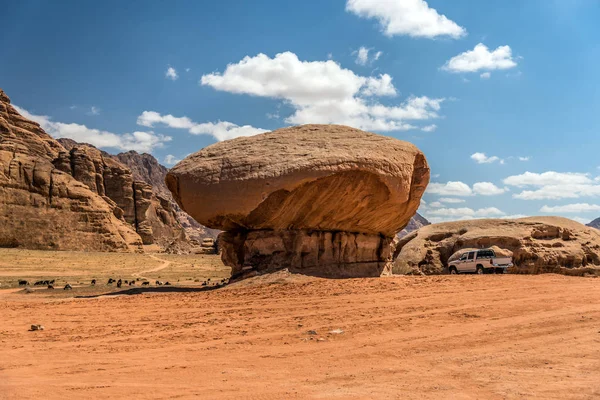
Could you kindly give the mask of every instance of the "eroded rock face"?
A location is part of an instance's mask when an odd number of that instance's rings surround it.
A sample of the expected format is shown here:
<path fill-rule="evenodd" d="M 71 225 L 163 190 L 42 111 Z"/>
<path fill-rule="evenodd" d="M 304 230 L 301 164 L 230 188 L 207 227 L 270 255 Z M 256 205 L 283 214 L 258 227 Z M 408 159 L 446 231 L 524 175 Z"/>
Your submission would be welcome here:
<path fill-rule="evenodd" d="M 131 170 L 134 179 L 151 185 L 153 191 L 157 197 L 168 202 L 164 209 L 171 210 L 175 213 L 177 221 L 183 228 L 188 237 L 200 243 L 206 238 L 216 239 L 220 231 L 208 228 L 200 224 L 182 210 L 177 204 L 173 198 L 165 183 L 165 179 L 168 169 L 162 165 L 151 155 L 145 153 L 141 154 L 134 151 L 129 151 L 110 156 Z"/>
<path fill-rule="evenodd" d="M 307 125 L 283 129 L 260 135 L 235 139 L 210 146 L 188 157 L 168 172 L 166 182 L 178 204 L 200 223 L 210 228 L 229 231 L 219 237 L 218 246 L 222 249 L 223 261 L 233 268 L 233 275 L 287 268 L 337 276 L 377 276 L 386 271 L 385 265 L 390 256 L 389 244 L 396 233 L 405 227 L 418 208 L 421 197 L 429 181 L 429 169 L 423 154 L 413 144 L 343 126 L 331 125 Z"/>
<path fill-rule="evenodd" d="M 542 273 L 549 272 L 573 275 L 581 275 L 587 273 L 600 273 L 600 232 L 569 219 L 557 217 L 532 217 L 512 220 L 494 219 L 450 222 L 425 226 L 401 239 L 397 249 L 398 253 L 393 266 L 394 273 L 414 273 L 437 274 L 445 272 L 448 260 L 463 249 L 493 247 L 501 255 L 512 255 L 515 266 L 511 271 L 517 273 Z"/>
<path fill-rule="evenodd" d="M 81 144 L 69 139 L 58 139 L 68 149 L 68 153 L 61 152 L 55 162 L 56 167 L 72 175 L 79 181 L 85 184 L 110 204 L 114 205 L 113 211 L 117 217 L 122 218 L 133 227 L 145 245 L 155 244 L 164 249 L 177 247 L 177 252 L 187 252 L 191 247 L 182 227 L 177 220 L 176 214 L 169 201 L 157 194 L 152 185 L 140 180 L 136 180 L 131 169 L 119 162 L 117 158 L 106 153 L 88 144 Z M 144 166 L 138 166 L 138 170 L 142 170 Z"/>
<path fill-rule="evenodd" d="M 72 168 L 65 148 L 42 130 L 38 124 L 23 117 L 11 106 L 8 96 L 0 89 L 0 246 L 19 247 L 38 249 L 113 251 L 127 251 L 138 250 L 141 243 L 140 238 L 131 227 L 114 214 L 114 206 L 104 200 L 98 193 L 97 181 L 93 175 L 80 177 L 87 183 L 80 182 L 67 171 Z M 96 187 L 91 191 L 90 186 Z"/>

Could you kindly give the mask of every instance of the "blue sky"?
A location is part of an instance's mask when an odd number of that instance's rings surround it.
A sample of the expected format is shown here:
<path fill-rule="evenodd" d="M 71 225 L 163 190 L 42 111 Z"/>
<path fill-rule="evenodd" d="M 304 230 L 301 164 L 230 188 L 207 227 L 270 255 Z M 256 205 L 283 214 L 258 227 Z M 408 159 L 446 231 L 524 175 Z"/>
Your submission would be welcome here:
<path fill-rule="evenodd" d="M 0 39 L 0 85 L 19 109 L 42 124 L 49 133 L 91 143 L 113 153 L 130 149 L 150 152 L 167 165 L 216 141 L 300 123 L 343 123 L 412 142 L 425 152 L 434 176 L 420 212 L 433 221 L 465 218 L 528 215 L 562 215 L 586 222 L 600 215 L 600 185 L 597 152 L 600 100 L 598 66 L 600 62 L 600 2 L 589 0 L 515 0 L 474 2 L 470 0 L 290 1 L 106 1 L 100 2 L 21 0 L 3 5 L 0 20 L 4 32 Z"/>

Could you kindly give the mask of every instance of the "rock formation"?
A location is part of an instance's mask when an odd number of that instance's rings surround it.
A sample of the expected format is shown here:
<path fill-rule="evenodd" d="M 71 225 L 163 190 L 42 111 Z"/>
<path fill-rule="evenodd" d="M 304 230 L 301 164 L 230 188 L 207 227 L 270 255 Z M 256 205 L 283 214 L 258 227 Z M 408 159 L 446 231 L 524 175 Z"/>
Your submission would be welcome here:
<path fill-rule="evenodd" d="M 154 190 L 153 186 L 141 180 L 136 180 L 132 171 L 115 157 L 88 144 L 81 144 L 69 139 L 58 139 L 67 151 L 60 152 L 54 163 L 57 168 L 71 175 L 79 181 L 85 184 L 107 202 L 115 206 L 117 217 L 122 218 L 132 226 L 141 238 L 144 245 L 156 245 L 161 249 L 180 252 L 189 251 L 190 245 L 182 226 L 178 223 L 176 213 L 168 199 L 160 195 L 160 190 Z M 138 172 L 144 168 L 140 165 Z"/>
<path fill-rule="evenodd" d="M 152 190 L 157 196 L 169 202 L 170 206 L 173 210 L 179 223 L 184 229 L 189 238 L 201 243 L 204 238 L 209 238 L 216 239 L 220 231 L 205 227 L 197 222 L 180 208 L 174 200 L 171 193 L 166 186 L 165 181 L 168 169 L 159 163 L 152 155 L 144 153 L 140 154 L 134 151 L 130 151 L 109 156 L 129 168 L 133 174 L 135 180 L 144 182 L 152 186 Z"/>
<path fill-rule="evenodd" d="M 446 272 L 448 259 L 460 250 L 471 248 L 481 248 L 495 246 L 497 251 L 506 254 L 512 254 L 515 266 L 510 272 L 519 273 L 539 273 L 550 272 L 580 275 L 586 273 L 600 273 L 600 232 L 569 219 L 557 217 L 531 217 L 514 220 L 494 219 L 449 222 L 425 226 L 401 239 L 396 250 L 399 254 L 394 262 L 393 273 L 415 273 L 438 274 Z"/>
<path fill-rule="evenodd" d="M 81 173 L 80 182 L 67 171 L 74 168 L 66 157 L 66 149 L 42 130 L 38 124 L 23 117 L 11 105 L 8 96 L 0 89 L 0 246 L 19 247 L 38 249 L 111 251 L 129 251 L 139 249 L 142 243 L 140 237 L 121 217 L 121 212 L 114 202 L 109 202 L 98 193 L 103 181 L 94 175 Z"/>
<path fill-rule="evenodd" d="M 225 264 L 231 266 L 234 277 L 286 268 L 295 271 L 328 276 L 377 276 L 389 271 L 394 235 L 406 226 L 416 211 L 429 180 L 429 169 L 423 154 L 412 144 L 343 126 L 331 125 L 307 125 L 277 130 L 269 133 L 226 141 L 208 147 L 188 157 L 168 172 L 166 182 L 179 206 L 206 227 L 228 231 L 219 236 L 218 243 Z"/>

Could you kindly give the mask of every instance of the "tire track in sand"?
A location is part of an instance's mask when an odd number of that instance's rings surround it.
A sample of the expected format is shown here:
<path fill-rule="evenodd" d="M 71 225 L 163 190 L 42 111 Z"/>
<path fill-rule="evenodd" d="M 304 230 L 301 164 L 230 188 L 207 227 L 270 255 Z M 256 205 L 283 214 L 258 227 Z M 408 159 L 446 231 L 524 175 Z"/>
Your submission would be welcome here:
<path fill-rule="evenodd" d="M 164 269 L 170 266 L 172 262 L 167 260 L 162 259 L 156 256 L 151 254 L 147 254 L 149 257 L 154 259 L 158 261 L 162 261 L 164 263 L 159 266 L 151 269 L 150 269 L 137 272 L 132 274 L 133 277 L 150 280 L 148 278 L 143 275 L 144 274 L 152 272 L 156 272 Z"/>

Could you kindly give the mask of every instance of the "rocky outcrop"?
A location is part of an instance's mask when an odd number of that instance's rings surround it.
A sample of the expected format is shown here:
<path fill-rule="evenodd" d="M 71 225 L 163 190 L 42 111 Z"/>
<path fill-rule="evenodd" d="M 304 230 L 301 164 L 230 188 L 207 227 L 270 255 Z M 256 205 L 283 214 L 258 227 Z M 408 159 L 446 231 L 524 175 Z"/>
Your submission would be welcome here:
<path fill-rule="evenodd" d="M 444 273 L 447 269 L 447 263 L 451 256 L 462 250 L 470 248 L 484 248 L 494 246 L 499 253 L 512 254 L 515 267 L 509 272 L 518 273 L 541 273 L 550 272 L 577 275 L 588 273 L 600 273 L 600 232 L 569 219 L 557 217 L 532 217 L 512 220 L 497 219 L 462 221 L 435 224 L 423 227 L 401 239 L 397 248 L 398 255 L 395 260 L 393 269 L 394 273 L 414 273 L 437 274 Z"/>
<path fill-rule="evenodd" d="M 81 174 L 81 182 L 68 171 L 80 165 L 71 165 L 66 149 L 46 133 L 38 124 L 23 117 L 11 106 L 8 96 L 0 89 L 0 246 L 21 247 L 37 249 L 115 251 L 140 250 L 141 238 L 120 216 L 116 204 L 106 201 L 99 193 L 99 182 L 93 174 Z"/>
<path fill-rule="evenodd" d="M 163 249 L 172 249 L 177 247 L 178 251 L 189 251 L 191 246 L 182 227 L 177 220 L 176 213 L 173 209 L 169 200 L 159 194 L 160 190 L 155 191 L 152 185 L 140 180 L 136 180 L 131 170 L 112 156 L 88 144 L 80 144 L 69 139 L 58 139 L 69 151 L 60 153 L 55 162 L 56 167 L 71 175 L 78 180 L 86 185 L 110 204 L 115 206 L 113 209 L 117 217 L 122 218 L 133 227 L 140 237 L 145 245 L 156 245 Z"/>
<path fill-rule="evenodd" d="M 397 234 L 398 238 L 402 238 L 410 233 L 419 229 L 424 226 L 430 225 L 429 221 L 418 213 L 416 213 L 410 220 L 406 227 Z"/>
<path fill-rule="evenodd" d="M 180 208 L 174 200 L 171 193 L 166 186 L 165 181 L 168 169 L 160 164 L 152 155 L 144 153 L 140 154 L 134 151 L 130 151 L 109 156 L 130 168 L 135 180 L 144 182 L 151 185 L 153 192 L 159 197 L 165 199 L 169 202 L 171 208 L 175 213 L 178 222 L 184 229 L 187 236 L 191 239 L 201 243 L 204 238 L 210 238 L 215 239 L 221 231 L 212 229 L 205 227 L 197 222 Z"/>
<path fill-rule="evenodd" d="M 331 125 L 305 125 L 223 142 L 208 147 L 188 157 L 168 172 L 166 182 L 177 203 L 197 221 L 208 227 L 228 231 L 219 237 L 218 243 L 225 264 L 232 267 L 234 276 L 271 271 L 282 268 L 319 275 L 344 276 L 377 276 L 388 271 L 392 255 L 390 245 L 395 234 L 406 226 L 416 211 L 429 180 L 429 169 L 423 154 L 412 144 L 343 126 Z"/>

